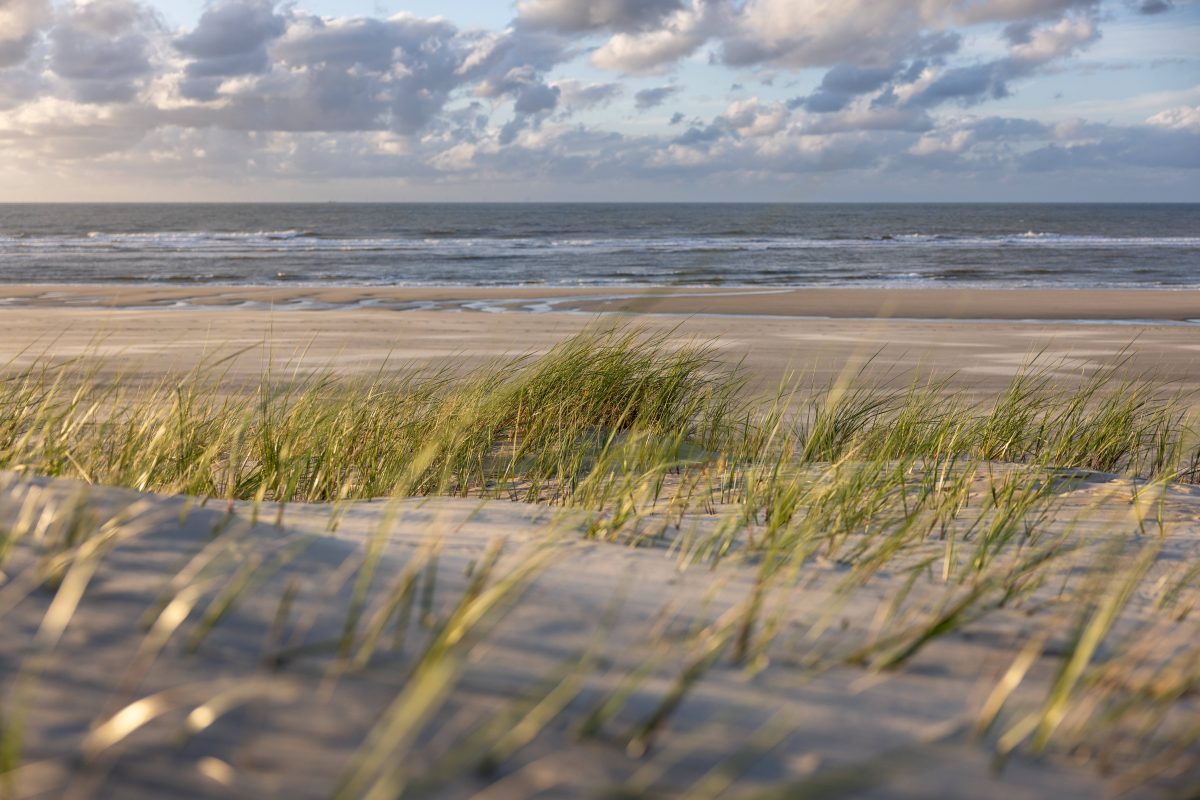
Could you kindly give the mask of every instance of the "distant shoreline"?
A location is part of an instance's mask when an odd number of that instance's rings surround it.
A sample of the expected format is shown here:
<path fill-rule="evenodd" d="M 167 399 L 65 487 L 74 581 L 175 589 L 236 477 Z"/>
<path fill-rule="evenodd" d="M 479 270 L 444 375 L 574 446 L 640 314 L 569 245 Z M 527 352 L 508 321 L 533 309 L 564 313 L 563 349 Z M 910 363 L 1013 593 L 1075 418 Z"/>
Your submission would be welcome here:
<path fill-rule="evenodd" d="M 1200 323 L 1200 290 L 1182 289 L 823 288 L 549 287 L 471 287 L 461 286 L 389 287 L 354 285 L 286 286 L 201 286 L 78 284 L 13 284 L 0 286 L 0 314 L 4 308 L 140 309 L 319 310 L 504 312 L 702 316 L 706 315 L 797 318 L 1005 321 L 1157 323 Z"/>

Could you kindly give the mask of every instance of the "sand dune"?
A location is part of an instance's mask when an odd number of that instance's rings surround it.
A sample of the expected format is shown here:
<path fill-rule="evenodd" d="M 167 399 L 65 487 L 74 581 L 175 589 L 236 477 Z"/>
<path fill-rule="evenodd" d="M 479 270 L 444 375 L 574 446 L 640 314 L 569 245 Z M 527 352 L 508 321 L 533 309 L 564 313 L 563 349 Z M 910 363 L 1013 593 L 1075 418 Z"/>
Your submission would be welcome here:
<path fill-rule="evenodd" d="M 336 512 L 324 506 L 195 506 L 189 501 L 7 474 L 0 502 L 5 518 L 36 517 L 85 493 L 92 526 L 126 515 L 68 619 L 56 619 L 63 597 L 28 581 L 40 563 L 37 536 L 20 539 L 4 569 L 1 663 L 10 679 L 8 710 L 22 709 L 23 764 L 12 777 L 21 797 L 46 797 L 93 790 L 106 797 L 327 797 L 353 770 L 354 754 L 403 688 L 421 648 L 433 635 L 417 613 L 397 648 L 392 630 L 366 663 L 354 663 L 363 634 L 339 657 L 337 647 L 368 550 L 378 543 L 378 565 L 365 601 L 364 628 L 407 570 L 417 570 L 429 591 L 427 626 L 443 623 L 496 542 L 504 544 L 493 582 L 546 557 L 521 589 L 464 642 L 451 684 L 406 743 L 404 776 L 411 788 L 446 797 L 593 794 L 619 786 L 671 796 L 723 784 L 722 766 L 741 792 L 791 786 L 788 792 L 863 796 L 1094 797 L 1122 788 L 1121 777 L 1139 764 L 1121 761 L 1123 728 L 1110 732 L 1114 773 L 1107 778 L 1055 751 L 1038 760 L 1016 755 L 999 774 L 993 771 L 990 740 L 971 737 L 986 699 L 1032 631 L 1069 638 L 1075 618 L 1052 599 L 1095 578 L 1081 552 L 1047 574 L 1042 599 L 1010 610 L 1001 607 L 931 643 L 899 669 L 876 672 L 832 660 L 807 668 L 816 655 L 879 636 L 880 611 L 906 580 L 902 566 L 918 562 L 928 551 L 914 550 L 845 597 L 831 632 L 810 638 L 845 574 L 839 563 L 812 559 L 792 586 L 768 597 L 766 608 L 779 614 L 780 635 L 754 670 L 718 660 L 637 754 L 625 738 L 659 707 L 686 663 L 686 635 L 739 608 L 755 590 L 755 565 L 730 558 L 716 568 L 682 563 L 666 541 L 639 548 L 582 539 L 583 514 L 510 503 L 444 499 L 349 504 Z M 1154 609 L 1154 587 L 1200 557 L 1200 492 L 1178 487 L 1165 494 L 1162 547 L 1120 625 L 1158 630 L 1157 651 L 1143 654 L 1147 670 L 1196 643 L 1196 618 L 1166 626 Z M 1078 520 L 1071 537 L 1098 553 L 1119 540 L 1133 553 L 1143 545 L 1129 517 L 1129 482 L 1097 474 L 1065 485 L 1056 533 Z M 537 734 L 506 750 L 495 773 L 479 773 L 480 756 L 515 724 L 506 716 L 565 679 L 575 680 Z M 593 737 L 579 739 L 579 726 L 605 695 L 641 667 L 648 672 Z M 1011 703 L 1040 701 L 1062 664 L 1048 646 Z M 257 569 L 235 602 L 203 633 L 210 602 L 244 577 L 247 564 Z M 949 591 L 932 574 L 917 581 L 907 603 L 935 609 Z M 1151 796 L 1200 778 L 1194 762 L 1134 791 Z M 157 644 L 146 627 L 173 597 L 175 612 Z M 1200 713 L 1195 696 L 1181 700 L 1173 724 Z M 500 726 L 471 749 L 469 736 L 499 721 Z M 684 522 L 704 529 L 713 517 Z"/>

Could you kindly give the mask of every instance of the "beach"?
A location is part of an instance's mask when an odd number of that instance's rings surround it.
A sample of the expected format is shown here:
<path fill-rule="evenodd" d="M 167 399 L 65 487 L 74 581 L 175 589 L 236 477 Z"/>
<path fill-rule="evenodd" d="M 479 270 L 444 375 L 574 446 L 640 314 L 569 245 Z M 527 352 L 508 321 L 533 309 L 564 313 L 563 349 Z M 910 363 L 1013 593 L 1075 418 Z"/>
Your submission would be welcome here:
<path fill-rule="evenodd" d="M 1200 290 L 1135 288 L 1128 289 L 1034 288 L 905 288 L 865 288 L 675 287 L 601 286 L 559 287 L 516 286 L 510 287 L 451 286 L 382 287 L 369 285 L 251 286 L 129 284 L 9 284 L 0 289 L 0 301 L 13 308 L 239 308 L 293 310 L 346 310 L 359 307 L 389 310 L 450 310 L 652 314 L 762 316 L 846 319 L 893 319 L 1183 323 L 1200 321 Z"/>
<path fill-rule="evenodd" d="M 229 797 L 427 796 L 504 798 L 603 794 L 753 797 L 816 793 L 877 797 L 1177 796 L 1199 782 L 1194 688 L 1200 499 L 1195 486 L 1095 469 L 1057 470 L 1053 454 L 1019 466 L 963 453 L 935 469 L 950 485 L 890 506 L 929 478 L 929 456 L 897 450 L 899 462 L 806 454 L 797 473 L 769 479 L 810 511 L 772 523 L 774 502 L 718 493 L 656 471 L 617 473 L 590 500 L 529 503 L 527 479 L 496 492 L 400 490 L 400 499 L 274 500 L 264 487 L 257 500 L 144 492 L 88 484 L 112 457 L 83 443 L 54 479 L 8 461 L 0 501 L 14 525 L 0 592 L 5 634 L 0 656 L 24 723 L 16 796 Z M 218 380 L 200 385 L 246 402 L 247 419 L 287 421 L 289 402 L 306 409 L 284 450 L 384 387 L 340 404 L 337 385 L 408 373 L 473 374 L 520 356 L 551 359 L 570 338 L 613 327 L 656 339 L 653 362 L 707 344 L 705 372 L 734 370 L 747 396 L 764 398 L 790 384 L 787 415 L 802 414 L 813 393 L 864 385 L 914 398 L 912 411 L 937 419 L 941 397 L 993 403 L 1031 363 L 1056 391 L 1146 377 L 1194 408 L 1200 377 L 1200 291 L 620 291 L 596 289 L 140 287 L 6 286 L 0 316 L 0 355 L 9 373 L 63 366 L 63 390 L 34 378 L 35 393 L 99 387 L 28 424 L 79 436 L 161 382 L 162 423 L 141 423 L 143 449 L 154 450 L 176 414 L 205 414 L 207 399 L 179 377 L 195 367 Z M 335 383 L 293 401 L 281 387 L 278 411 L 252 412 L 257 383 L 319 387 L 322 375 Z M 1095 709 L 1148 693 L 1172 699 L 1102 722 Z M 1095 628 L 1107 603 L 1122 597 L 1097 631 L 1109 648 L 1083 656 L 1071 631 Z M 850 505 L 880 503 L 864 531 L 834 535 Z M 1077 661 L 1084 680 L 1063 693 L 1062 664 Z M 39 590 L 54 552 L 66 571 Z M 844 490 L 846 510 L 818 510 Z M 1138 740 L 1144 720 L 1155 719 L 1156 735 Z"/>
<path fill-rule="evenodd" d="M 0 293 L 0 360 L 22 363 L 44 356 L 102 358 L 106 369 L 150 375 L 189 369 L 211 354 L 245 350 L 227 368 L 246 379 L 256 378 L 265 363 L 366 374 L 386 363 L 440 363 L 449 358 L 470 362 L 545 350 L 572 332 L 630 321 L 650 329 L 671 331 L 678 340 L 710 340 L 728 361 L 742 361 L 759 386 L 773 387 L 790 374 L 821 384 L 837 377 L 850 364 L 903 381 L 918 372 L 953 379 L 956 386 L 982 392 L 996 390 L 1037 353 L 1064 379 L 1122 361 L 1127 375 L 1146 373 L 1184 389 L 1199 384 L 1200 291 L 947 289 L 641 290 L 446 287 L 436 288 L 314 287 L 130 287 L 82 285 L 8 285 Z"/>

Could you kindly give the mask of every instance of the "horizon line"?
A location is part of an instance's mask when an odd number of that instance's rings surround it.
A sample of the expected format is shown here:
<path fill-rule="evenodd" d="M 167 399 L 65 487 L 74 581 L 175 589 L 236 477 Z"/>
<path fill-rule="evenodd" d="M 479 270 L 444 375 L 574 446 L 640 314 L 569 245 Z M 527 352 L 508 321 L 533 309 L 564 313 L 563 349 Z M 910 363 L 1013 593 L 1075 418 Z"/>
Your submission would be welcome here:
<path fill-rule="evenodd" d="M 1062 205 L 1121 206 L 1177 206 L 1200 205 L 1200 199 L 1163 201 L 1159 200 L 930 200 L 765 200 L 758 201 L 732 200 L 510 200 L 489 201 L 469 200 L 201 200 L 68 200 L 0 201 L 0 206 L 105 205 L 143 206 L 148 205 L 201 206 L 270 205 L 293 206 L 349 205 L 413 205 L 510 206 L 557 205 L 592 206 L 614 205 L 647 206 L 687 205 L 694 206 L 790 206 L 813 205 L 918 205 L 1039 206 Z"/>

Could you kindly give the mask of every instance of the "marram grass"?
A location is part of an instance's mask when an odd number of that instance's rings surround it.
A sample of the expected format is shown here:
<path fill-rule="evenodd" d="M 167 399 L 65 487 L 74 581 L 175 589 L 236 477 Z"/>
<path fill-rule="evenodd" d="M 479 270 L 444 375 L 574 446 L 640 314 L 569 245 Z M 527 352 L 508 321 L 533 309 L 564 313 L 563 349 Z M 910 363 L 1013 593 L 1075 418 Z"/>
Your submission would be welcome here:
<path fill-rule="evenodd" d="M 974 717 L 959 728 L 992 751 L 999 767 L 1015 753 L 1055 753 L 1119 773 L 1119 786 L 1136 787 L 1178 770 L 1200 747 L 1200 728 L 1177 710 L 1200 686 L 1200 652 L 1187 636 L 1200 596 L 1196 565 L 1183 563 L 1145 580 L 1167 539 L 1160 498 L 1169 482 L 1198 480 L 1197 441 L 1187 399 L 1111 368 L 1072 386 L 1059 386 L 1035 363 L 994 398 L 975 402 L 937 382 L 874 386 L 860 373 L 816 389 L 797 384 L 765 399 L 749 396 L 739 371 L 719 363 L 711 349 L 628 328 L 583 333 L 543 355 L 497 362 L 466 372 L 397 370 L 360 381 L 321 375 L 243 388 L 227 384 L 215 365 L 146 388 L 51 365 L 10 372 L 0 384 L 0 467 L 13 475 L 60 475 L 91 483 L 264 504 L 447 494 L 534 501 L 582 509 L 588 535 L 638 545 L 658 543 L 685 569 L 729 560 L 753 572 L 752 590 L 715 614 L 699 611 L 686 631 L 648 631 L 644 650 L 623 659 L 604 650 L 616 611 L 603 613 L 591 645 L 428 761 L 415 753 L 453 702 L 461 677 L 537 577 L 565 554 L 561 530 L 536 541 L 502 566 L 500 547 L 489 548 L 457 590 L 445 589 L 435 534 L 395 575 L 380 570 L 387 523 L 326 584 L 272 581 L 311 545 L 311 537 L 268 541 L 230 514 L 204 545 L 164 578 L 161 598 L 140 613 L 138 650 L 114 684 L 112 701 L 80 745 L 83 765 L 102 772 L 129 738 L 175 712 L 186 712 L 186 736 L 198 735 L 245 702 L 295 703 L 306 675 L 291 665 L 320 658 L 328 685 L 371 669 L 382 656 L 408 676 L 329 788 L 335 798 L 428 796 L 467 771 L 492 776 L 553 728 L 564 742 L 614 748 L 642 765 L 611 796 L 650 795 L 688 741 L 672 730 L 672 720 L 714 670 L 788 669 L 805 680 L 837 668 L 900 672 L 939 642 L 1010 609 L 1029 615 L 1028 632 Z M 0 538 L 0 616 L 45 597 L 45 614 L 0 703 L 0 793 L 19 794 L 25 724 L 40 675 L 112 552 L 137 536 L 137 507 L 99 515 L 85 494 L 55 509 L 32 487 Z M 153 690 L 142 685 L 161 659 L 194 656 L 250 599 L 265 595 L 274 610 L 256 667 L 207 682 Z M 1097 539 L 1064 511 L 1063 498 L 1085 470 L 1122 473 L 1137 486 L 1130 511 L 1135 530 Z M 773 718 L 683 794 L 725 797 L 745 768 L 804 722 Z M 899 766 L 886 760 L 778 787 L 776 796 L 834 795 L 886 782 Z M 310 641 L 292 609 L 314 600 L 339 615 L 334 639 Z M 846 625 L 846 612 L 885 571 L 895 575 L 868 628 Z M 1153 609 L 1150 620 L 1133 629 L 1121 621 L 1134 600 Z M 1032 689 L 1037 663 L 1058 665 Z M 797 617 L 797 587 L 810 590 Z"/>
<path fill-rule="evenodd" d="M 920 460 L 932 465 L 965 460 L 1017 462 L 1188 480 L 1198 479 L 1196 442 L 1186 404 L 1150 381 L 1118 379 L 1115 368 L 1100 371 L 1077 387 L 1052 386 L 1048 369 L 1026 368 L 994 401 L 971 404 L 942 384 L 917 381 L 904 388 L 879 388 L 858 377 L 821 390 L 796 385 L 763 402 L 746 398 L 738 369 L 721 365 L 704 345 L 674 346 L 667 335 L 614 329 L 577 335 L 547 353 L 488 364 L 466 374 L 399 370 L 362 381 L 321 374 L 287 382 L 266 377 L 256 389 L 223 387 L 218 368 L 202 368 L 147 388 L 108 381 L 65 367 L 39 366 L 9 373 L 0 385 L 0 468 L 154 491 L 234 499 L 319 502 L 401 495 L 474 494 L 604 507 L 630 485 L 651 483 L 663 495 L 702 488 L 724 501 L 759 501 L 764 479 L 770 485 L 799 466 L 817 463 Z"/>

